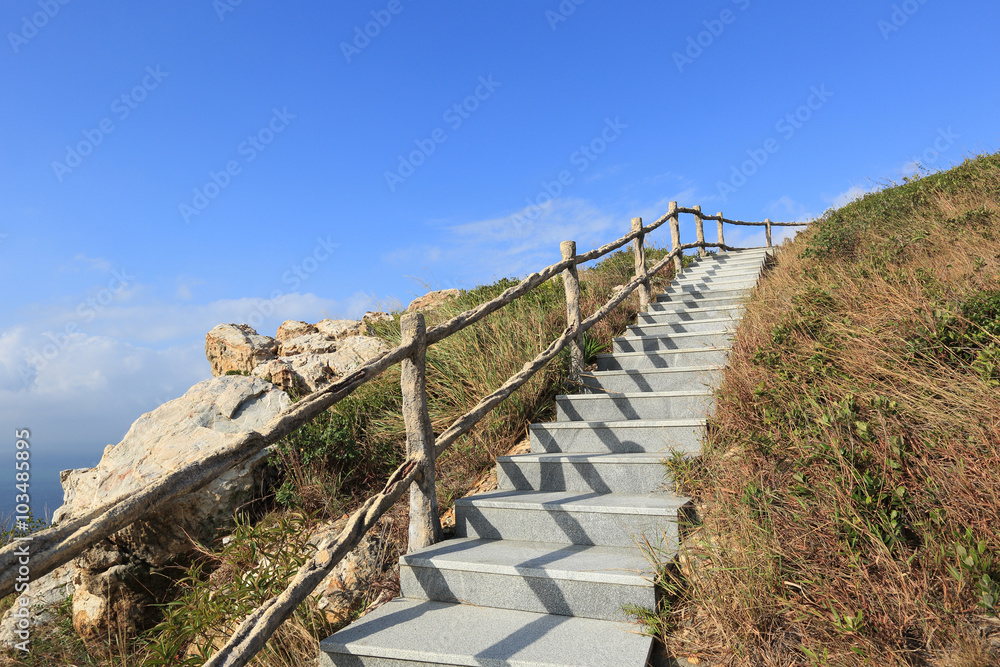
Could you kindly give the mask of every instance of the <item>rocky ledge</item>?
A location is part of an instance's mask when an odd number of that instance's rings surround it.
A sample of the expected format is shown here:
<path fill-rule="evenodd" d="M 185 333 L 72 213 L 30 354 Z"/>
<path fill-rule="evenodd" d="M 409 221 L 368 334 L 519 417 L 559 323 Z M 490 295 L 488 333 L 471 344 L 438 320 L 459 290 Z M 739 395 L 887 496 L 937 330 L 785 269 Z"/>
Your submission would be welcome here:
<path fill-rule="evenodd" d="M 313 392 L 346 375 L 365 363 L 389 350 L 385 342 L 371 335 L 373 324 L 392 317 L 383 313 L 367 313 L 362 320 L 323 320 L 315 324 L 298 321 L 286 321 L 278 329 L 274 338 L 261 335 L 247 324 L 219 324 L 206 335 L 205 351 L 214 376 L 230 374 L 252 375 L 269 381 L 283 390 L 304 393 Z"/>

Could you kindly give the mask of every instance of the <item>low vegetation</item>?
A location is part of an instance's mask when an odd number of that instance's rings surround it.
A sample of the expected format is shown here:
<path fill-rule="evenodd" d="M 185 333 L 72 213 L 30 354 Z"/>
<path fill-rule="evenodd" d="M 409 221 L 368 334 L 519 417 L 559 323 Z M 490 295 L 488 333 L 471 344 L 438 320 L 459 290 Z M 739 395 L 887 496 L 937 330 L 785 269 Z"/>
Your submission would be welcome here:
<path fill-rule="evenodd" d="M 228 636 L 236 622 L 269 597 L 280 592 L 312 551 L 306 539 L 313 528 L 337 519 L 383 485 L 388 474 L 404 459 L 405 443 L 397 365 L 276 445 L 273 459 L 282 475 L 268 510 L 240 517 L 237 529 L 225 544 L 203 545 L 198 556 L 177 583 L 172 602 L 166 604 L 162 623 L 136 638 L 118 632 L 99 645 L 85 645 L 73 632 L 69 604 L 58 609 L 58 622 L 45 633 L 34 637 L 30 655 L 7 653 L 12 665 L 170 665 L 199 664 Z M 566 325 L 563 285 L 557 277 L 495 314 L 429 348 L 427 380 L 430 416 L 436 433 L 442 431 L 559 337 Z M 552 419 L 556 394 L 576 391 L 567 384 L 568 355 L 564 353 L 501 405 L 438 461 L 439 505 L 443 512 L 495 463 L 495 459 L 526 437 L 528 423 Z M 306 664 L 316 656 L 319 641 L 344 623 L 331 622 L 311 600 L 303 605 L 252 664 L 275 667 Z M 631 253 L 619 252 L 581 273 L 581 309 L 586 317 L 609 299 L 614 288 L 630 280 L 634 269 Z M 635 295 L 585 335 L 587 359 L 611 348 L 611 339 L 635 318 L 638 303 Z M 459 298 L 427 314 L 428 327 L 492 298 L 518 281 L 509 277 L 462 293 Z M 388 546 L 383 558 L 391 564 L 406 547 L 406 504 L 402 501 L 380 526 Z M 376 582 L 353 615 L 370 602 L 399 588 L 391 568 L 384 581 Z M 400 342 L 399 314 L 379 325 L 376 334 L 394 345 Z M 672 278 L 671 266 L 653 282 L 661 287 Z M 665 256 L 666 250 L 647 249 L 651 263 Z"/>
<path fill-rule="evenodd" d="M 679 565 L 663 568 L 663 606 L 643 620 L 664 640 L 668 654 L 696 657 L 702 665 L 946 665 L 980 667 L 1000 665 L 1000 276 L 1000 154 L 971 159 L 953 169 L 889 187 L 827 214 L 785 246 L 748 305 L 720 390 L 703 457 L 694 461 L 672 460 L 671 469 L 697 504 L 701 522 L 692 523 Z"/>

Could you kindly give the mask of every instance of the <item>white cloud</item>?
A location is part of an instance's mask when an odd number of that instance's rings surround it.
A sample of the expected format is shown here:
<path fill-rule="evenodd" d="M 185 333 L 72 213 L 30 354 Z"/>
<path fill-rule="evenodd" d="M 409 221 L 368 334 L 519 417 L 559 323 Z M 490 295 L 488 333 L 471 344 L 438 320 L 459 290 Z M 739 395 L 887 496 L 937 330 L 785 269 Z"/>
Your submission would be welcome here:
<path fill-rule="evenodd" d="M 74 259 L 76 263 L 83 265 L 86 269 L 95 271 L 106 272 L 110 271 L 112 267 L 111 263 L 107 260 L 103 258 L 94 258 L 88 257 L 84 254 L 75 254 Z"/>
<path fill-rule="evenodd" d="M 838 209 L 868 194 L 872 190 L 863 188 L 857 185 L 853 185 L 846 190 L 832 197 L 822 197 L 825 201 L 829 202 L 832 208 Z"/>
<path fill-rule="evenodd" d="M 50 346 L 49 353 L 31 359 L 24 355 L 26 332 L 23 326 L 0 333 L 0 402 L 5 408 L 0 414 L 0 433 L 12 433 L 14 428 L 29 428 L 36 436 L 32 444 L 56 451 L 77 451 L 94 447 L 98 454 L 103 446 L 120 439 L 131 423 L 143 413 L 182 394 L 192 385 L 211 376 L 202 345 L 195 342 L 158 351 L 139 347 L 106 337 L 78 334 L 65 338 L 61 347 Z"/>
<path fill-rule="evenodd" d="M 468 288 L 500 276 L 514 276 L 539 269 L 560 259 L 559 246 L 562 241 L 575 240 L 581 252 L 607 241 L 616 225 L 621 225 L 623 234 L 627 222 L 578 198 L 564 197 L 535 206 L 529 206 L 505 216 L 450 225 L 443 228 L 441 235 L 442 242 L 437 245 L 415 245 L 385 253 L 381 258 L 384 263 L 403 264 L 403 270 L 423 274 L 414 278 L 420 285 L 436 289 L 451 287 Z M 441 267 L 446 267 L 451 276 L 439 275 Z"/>
<path fill-rule="evenodd" d="M 138 303 L 120 303 L 116 300 L 105 306 L 91 307 L 85 302 L 72 307 L 61 304 L 51 304 L 32 308 L 22 326 L 35 335 L 29 347 L 39 349 L 51 341 L 52 336 L 59 338 L 74 332 L 97 335 L 144 344 L 167 344 L 199 337 L 219 323 L 249 323 L 263 334 L 273 335 L 281 322 L 290 319 L 317 321 L 326 317 L 358 318 L 373 305 L 375 299 L 359 291 L 342 300 L 326 299 L 311 293 L 281 294 L 274 300 L 257 297 L 222 299 L 204 304 L 166 303 L 154 300 L 145 293 Z"/>
<path fill-rule="evenodd" d="M 581 250 L 587 242 L 601 240 L 602 234 L 613 225 L 613 216 L 578 198 L 567 197 L 544 203 L 540 206 L 530 206 L 505 217 L 451 226 L 448 231 L 455 235 L 458 245 L 469 250 L 499 242 L 504 246 L 499 248 L 504 264 L 531 262 L 517 257 L 522 254 L 546 254 L 558 253 L 559 244 L 566 240 L 576 240 Z"/>
<path fill-rule="evenodd" d="M 766 205 L 764 210 L 769 217 L 776 221 L 789 222 L 804 222 L 809 221 L 817 217 L 815 213 L 810 212 L 805 205 L 792 199 L 786 195 Z"/>

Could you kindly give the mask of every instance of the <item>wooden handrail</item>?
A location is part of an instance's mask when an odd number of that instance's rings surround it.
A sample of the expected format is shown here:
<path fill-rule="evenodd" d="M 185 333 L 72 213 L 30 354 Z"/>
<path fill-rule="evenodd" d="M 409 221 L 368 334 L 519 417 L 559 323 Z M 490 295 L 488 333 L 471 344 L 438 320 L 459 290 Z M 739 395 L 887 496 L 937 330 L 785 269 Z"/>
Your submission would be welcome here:
<path fill-rule="evenodd" d="M 807 223 L 751 223 L 702 214 L 700 208 L 680 208 L 672 201 L 668 213 L 644 228 L 639 217 L 633 220 L 631 233 L 582 255 L 575 255 L 575 242 L 563 244 L 561 261 L 530 275 L 495 298 L 426 331 L 422 316 L 403 316 L 400 345 L 372 360 L 347 377 L 303 399 L 278 414 L 260 430 L 241 433 L 226 446 L 205 459 L 164 475 L 141 491 L 119 497 L 81 515 L 32 535 L 32 576 L 38 578 L 70 560 L 100 540 L 120 530 L 167 503 L 199 489 L 314 418 L 398 362 L 402 364 L 401 381 L 407 437 L 407 458 L 389 479 L 382 491 L 364 502 L 337 536 L 321 535 L 317 554 L 301 569 L 287 589 L 252 613 L 207 665 L 246 665 L 280 624 L 411 485 L 411 545 L 425 546 L 441 538 L 434 486 L 434 461 L 439 455 L 569 345 L 573 346 L 571 370 L 582 371 L 582 335 L 640 287 L 640 300 L 649 301 L 649 280 L 672 261 L 679 272 L 683 250 L 714 248 L 728 251 L 745 250 L 725 245 L 722 224 L 765 226 L 769 245 L 771 226 L 801 226 Z M 494 313 L 562 272 L 567 296 L 567 329 L 549 347 L 434 440 L 427 412 L 425 385 L 426 348 Z M 633 241 L 636 275 L 592 316 L 580 321 L 577 267 L 623 247 Z M 644 236 L 670 221 L 672 250 L 648 271 L 645 264 Z M 0 549 L 0 598 L 13 592 L 16 569 L 16 544 Z M 679 213 L 696 215 L 699 242 L 685 245 L 680 244 Z M 716 219 L 719 229 L 719 243 L 706 243 L 701 222 Z"/>

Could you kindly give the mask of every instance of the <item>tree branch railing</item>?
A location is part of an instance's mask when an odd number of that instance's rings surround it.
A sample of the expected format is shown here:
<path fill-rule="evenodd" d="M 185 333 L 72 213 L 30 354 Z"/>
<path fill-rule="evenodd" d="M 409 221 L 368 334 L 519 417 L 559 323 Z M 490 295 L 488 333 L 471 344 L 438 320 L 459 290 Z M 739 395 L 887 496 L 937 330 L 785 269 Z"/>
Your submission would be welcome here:
<path fill-rule="evenodd" d="M 410 493 L 409 549 L 421 548 L 441 540 L 434 477 L 436 458 L 567 347 L 571 347 L 570 379 L 577 379 L 583 370 L 582 336 L 638 289 L 641 308 L 646 308 L 650 299 L 650 280 L 672 262 L 679 274 L 684 250 L 696 249 L 702 257 L 708 247 L 726 251 L 747 250 L 726 245 L 722 225 L 765 226 L 767 247 L 771 247 L 772 226 L 803 226 L 807 223 L 747 222 L 702 214 L 701 207 L 681 208 L 671 201 L 668 213 L 646 227 L 639 218 L 632 219 L 632 231 L 621 238 L 578 256 L 575 241 L 561 243 L 561 261 L 532 274 L 497 297 L 427 330 L 422 313 L 405 314 L 401 321 L 401 345 L 372 360 L 347 377 L 305 398 L 278 414 L 260 430 L 235 435 L 226 446 L 205 459 L 168 473 L 141 491 L 123 495 L 93 510 L 31 535 L 31 575 L 34 580 L 64 564 L 104 538 L 118 532 L 161 506 L 203 487 L 314 418 L 392 366 L 400 362 L 407 456 L 379 493 L 367 499 L 349 518 L 345 527 L 336 536 L 330 529 L 320 530 L 312 541 L 318 548 L 281 594 L 270 599 L 245 619 L 227 643 L 205 665 L 235 667 L 247 664 L 291 613 L 408 489 Z M 562 335 L 501 386 L 434 439 L 428 415 L 425 382 L 427 347 L 477 322 L 561 273 L 567 301 L 567 326 Z M 631 243 L 635 262 L 635 276 L 591 316 L 581 321 L 577 267 Z M 671 251 L 647 270 L 644 244 L 645 236 L 669 221 L 671 228 Z M 0 549 L 0 598 L 13 592 L 20 556 L 17 543 Z M 697 242 L 680 244 L 680 213 L 695 215 Z M 705 242 L 703 221 L 717 221 L 718 243 Z"/>

